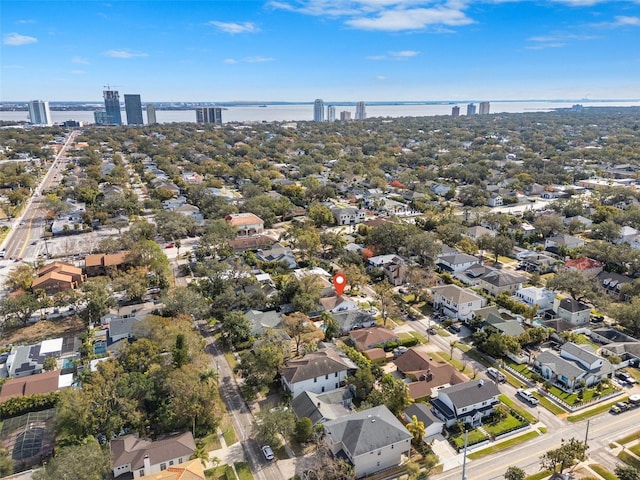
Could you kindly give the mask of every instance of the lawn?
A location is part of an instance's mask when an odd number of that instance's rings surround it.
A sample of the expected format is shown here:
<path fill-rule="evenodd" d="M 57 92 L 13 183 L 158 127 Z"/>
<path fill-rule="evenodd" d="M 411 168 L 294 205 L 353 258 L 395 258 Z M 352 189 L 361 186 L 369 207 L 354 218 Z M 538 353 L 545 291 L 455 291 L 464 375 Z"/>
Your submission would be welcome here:
<path fill-rule="evenodd" d="M 640 370 L 635 368 L 628 368 L 624 370 L 626 371 L 631 375 L 632 375 L 637 382 L 640 382 Z"/>
<path fill-rule="evenodd" d="M 626 445 L 624 444 L 630 443 L 635 440 L 640 440 L 640 430 L 637 431 L 626 436 L 615 440 L 615 442 L 621 445 Z"/>
<path fill-rule="evenodd" d="M 479 443 L 487 438 L 484 434 L 477 429 L 475 429 L 468 432 L 468 445 L 473 445 Z M 458 449 L 464 448 L 465 440 L 465 434 L 461 433 L 450 437 L 449 440 L 455 444 Z"/>
<path fill-rule="evenodd" d="M 456 343 L 456 348 L 460 350 L 465 353 L 472 349 L 472 346 L 462 343 L 458 343 L 457 345 Z"/>
<path fill-rule="evenodd" d="M 508 440 L 495 444 L 489 447 L 476 452 L 471 453 L 467 457 L 470 459 L 477 459 L 500 451 L 505 450 L 513 446 L 527 441 L 540 435 L 537 431 L 532 431 L 523 435 L 517 436 Z M 545 476 L 540 478 L 546 478 Z"/>
<path fill-rule="evenodd" d="M 540 480 L 545 479 L 550 477 L 553 473 L 552 471 L 543 471 L 532 475 L 525 478 L 525 480 Z"/>
<path fill-rule="evenodd" d="M 640 457 L 640 444 L 637 444 L 629 448 L 630 451 L 635 454 L 635 455 Z"/>
<path fill-rule="evenodd" d="M 516 429 L 527 424 L 522 422 L 512 415 L 508 414 L 506 418 L 496 423 L 492 424 L 487 424 L 483 425 L 484 429 L 488 432 L 494 437 L 499 435 Z"/>
<path fill-rule="evenodd" d="M 600 476 L 606 480 L 618 480 L 618 477 L 616 475 L 600 465 L 596 464 L 592 464 L 588 466 Z"/>
<path fill-rule="evenodd" d="M 545 408 L 555 415 L 560 415 L 566 413 L 564 409 L 553 402 L 545 396 L 534 392 L 533 394 L 539 401 L 541 406 Z"/>
<path fill-rule="evenodd" d="M 536 423 L 536 417 L 524 409 L 520 408 L 515 401 L 505 395 L 500 395 L 499 400 L 524 418 L 531 423 Z"/>
<path fill-rule="evenodd" d="M 530 379 L 532 378 L 533 372 L 529 369 L 527 364 L 518 364 L 510 360 L 505 360 L 506 365 L 507 365 L 512 368 L 518 372 L 522 375 Z"/>
<path fill-rule="evenodd" d="M 567 420 L 571 422 L 577 422 L 591 417 L 609 410 L 611 406 L 618 402 L 628 400 L 628 396 L 624 396 L 626 397 L 618 398 L 614 401 L 599 405 L 596 407 L 578 414 L 568 416 Z"/>
<path fill-rule="evenodd" d="M 444 337 L 448 337 L 451 336 L 449 332 L 445 329 L 438 327 L 437 326 L 436 330 L 440 336 Z"/>
<path fill-rule="evenodd" d="M 428 343 L 428 342 L 427 338 L 420 334 L 414 331 L 415 332 L 410 332 L 410 335 L 418 339 L 421 344 L 423 344 Z"/>
<path fill-rule="evenodd" d="M 477 362 L 485 366 L 485 367 L 489 367 L 492 366 L 492 363 L 484 358 L 475 348 L 473 348 L 465 352 L 467 356 L 468 356 Z"/>
<path fill-rule="evenodd" d="M 239 480 L 253 480 L 254 478 L 249 466 L 247 462 L 237 462 L 234 464 Z"/>
<path fill-rule="evenodd" d="M 555 386 L 551 386 L 549 389 L 550 393 L 570 405 L 580 404 L 582 402 L 588 402 L 596 397 L 596 392 L 594 388 L 589 388 L 584 390 L 582 401 L 579 397 L 577 393 L 567 393 Z M 612 387 L 610 387 L 602 390 L 601 391 L 600 395 L 606 395 L 614 392 L 616 390 Z"/>
<path fill-rule="evenodd" d="M 625 451 L 622 451 L 616 456 L 625 463 L 639 470 L 640 470 L 640 460 Z"/>

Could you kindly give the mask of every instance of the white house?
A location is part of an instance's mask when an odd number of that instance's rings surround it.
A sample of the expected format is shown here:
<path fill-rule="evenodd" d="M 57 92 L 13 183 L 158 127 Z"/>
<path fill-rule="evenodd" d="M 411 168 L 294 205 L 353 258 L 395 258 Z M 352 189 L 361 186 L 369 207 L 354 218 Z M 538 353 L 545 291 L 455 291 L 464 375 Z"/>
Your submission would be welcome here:
<path fill-rule="evenodd" d="M 467 289 L 460 288 L 456 285 L 445 285 L 432 288 L 434 310 L 439 309 L 445 314 L 454 319 L 467 321 L 471 319 L 475 310 L 483 307 L 486 303 L 486 299 L 478 295 Z"/>
<path fill-rule="evenodd" d="M 132 473 L 134 479 L 166 470 L 168 467 L 188 462 L 191 456 L 196 450 L 195 442 L 192 433 L 187 431 L 182 433 L 174 433 L 159 437 L 156 441 L 141 439 L 136 435 L 125 435 L 111 441 L 110 448 L 114 478 L 126 473 Z"/>
<path fill-rule="evenodd" d="M 281 369 L 281 379 L 283 387 L 286 391 L 290 392 L 293 399 L 306 390 L 315 393 L 322 393 L 341 388 L 349 372 L 357 368 L 349 359 L 341 355 L 333 347 L 306 354 L 302 359 L 289 360 Z"/>
<path fill-rule="evenodd" d="M 448 387 L 437 391 L 436 396 L 431 402 L 436 415 L 444 421 L 447 426 L 452 426 L 458 421 L 469 424 L 474 427 L 481 424 L 483 418 L 490 415 L 499 403 L 500 392 L 494 381 L 481 379 L 473 380 Z"/>
<path fill-rule="evenodd" d="M 334 456 L 344 455 L 353 466 L 355 477 L 358 478 L 400 465 L 403 456 L 409 456 L 413 436 L 389 410 L 386 406 L 382 405 L 345 416 L 328 422 L 324 424 L 326 442 Z"/>
<path fill-rule="evenodd" d="M 571 249 L 583 247 L 585 245 L 585 241 L 581 238 L 566 234 L 559 234 L 545 239 L 545 249 L 565 247 L 567 249 Z"/>
<path fill-rule="evenodd" d="M 535 367 L 544 378 L 548 379 L 566 391 L 572 391 L 581 384 L 590 386 L 599 382 L 606 377 L 611 377 L 615 369 L 608 360 L 597 355 L 594 349 L 589 345 L 579 345 L 568 341 L 561 348 L 559 355 L 551 351 L 544 351 L 537 356 L 534 363 Z"/>
<path fill-rule="evenodd" d="M 493 207 L 498 207 L 503 205 L 503 197 L 500 195 L 496 193 L 491 193 L 489 198 L 488 201 L 488 206 Z"/>
<path fill-rule="evenodd" d="M 530 306 L 537 305 L 539 306 L 539 310 L 547 310 L 551 308 L 555 299 L 555 293 L 542 287 L 526 287 L 516 290 L 515 295 L 516 299 Z"/>
<path fill-rule="evenodd" d="M 338 226 L 353 225 L 361 223 L 366 220 L 366 215 L 364 210 L 357 209 L 352 207 L 346 208 L 335 208 L 331 210 L 334 217 Z"/>
<path fill-rule="evenodd" d="M 554 301 L 554 310 L 558 316 L 574 325 L 581 325 L 588 324 L 590 320 L 590 314 L 591 310 L 589 306 L 570 298 L 559 299 L 557 296 Z"/>

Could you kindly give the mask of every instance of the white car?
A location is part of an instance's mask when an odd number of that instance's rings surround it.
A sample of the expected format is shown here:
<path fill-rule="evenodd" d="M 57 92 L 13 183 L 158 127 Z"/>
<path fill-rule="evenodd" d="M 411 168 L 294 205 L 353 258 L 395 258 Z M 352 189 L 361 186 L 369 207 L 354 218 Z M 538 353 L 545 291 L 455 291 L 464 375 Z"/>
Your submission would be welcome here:
<path fill-rule="evenodd" d="M 266 460 L 270 461 L 274 459 L 275 458 L 274 453 L 270 446 L 266 445 L 261 448 L 261 449 Z"/>
<path fill-rule="evenodd" d="M 517 389 L 517 395 L 518 395 L 522 398 L 528 402 L 533 406 L 535 406 L 539 404 L 539 400 L 530 392 L 526 390 L 519 388 L 521 389 Z"/>

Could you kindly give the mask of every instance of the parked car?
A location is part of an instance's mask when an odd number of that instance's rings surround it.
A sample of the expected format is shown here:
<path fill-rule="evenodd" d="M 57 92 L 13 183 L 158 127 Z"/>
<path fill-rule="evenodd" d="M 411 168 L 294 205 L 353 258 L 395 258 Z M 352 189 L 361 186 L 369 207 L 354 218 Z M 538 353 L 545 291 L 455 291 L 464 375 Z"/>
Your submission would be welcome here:
<path fill-rule="evenodd" d="M 622 410 L 618 407 L 615 405 L 614 405 L 610 408 L 609 412 L 612 414 L 618 414 L 622 412 Z"/>
<path fill-rule="evenodd" d="M 270 461 L 274 459 L 275 458 L 274 453 L 270 446 L 266 445 L 261 448 L 261 449 L 266 460 Z"/>
<path fill-rule="evenodd" d="M 170 244 L 167 244 L 165 248 L 169 249 L 174 248 L 174 244 L 172 243 L 168 243 Z"/>
<path fill-rule="evenodd" d="M 456 324 L 453 324 L 448 327 L 448 330 L 453 333 L 459 333 L 461 330 L 461 326 Z"/>
<path fill-rule="evenodd" d="M 635 407 L 640 406 L 640 395 L 638 394 L 633 394 L 635 395 L 631 395 L 628 400 L 629 405 Z"/>
<path fill-rule="evenodd" d="M 622 371 L 620 371 L 616 373 L 616 377 L 617 379 L 625 382 L 631 385 L 632 384 L 636 383 L 636 381 L 629 373 Z"/>
<path fill-rule="evenodd" d="M 628 403 L 624 402 L 620 401 L 622 402 L 618 402 L 614 405 L 617 407 L 622 411 L 625 411 L 630 409 L 630 405 Z"/>
<path fill-rule="evenodd" d="M 506 382 L 506 378 L 505 375 L 495 368 L 490 366 L 487 370 L 487 375 L 494 379 L 495 380 L 500 383 L 502 383 Z"/>
<path fill-rule="evenodd" d="M 521 388 L 516 390 L 517 395 L 528 402 L 533 406 L 535 406 L 539 404 L 539 400 L 530 392 Z"/>

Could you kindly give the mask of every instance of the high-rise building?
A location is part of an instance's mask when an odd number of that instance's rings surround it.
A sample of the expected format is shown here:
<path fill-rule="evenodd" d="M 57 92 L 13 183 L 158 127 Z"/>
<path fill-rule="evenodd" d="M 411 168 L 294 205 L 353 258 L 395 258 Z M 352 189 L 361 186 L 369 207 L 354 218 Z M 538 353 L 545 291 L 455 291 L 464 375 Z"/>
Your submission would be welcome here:
<path fill-rule="evenodd" d="M 94 111 L 94 122 L 99 125 L 106 125 L 110 124 L 109 117 L 106 111 Z"/>
<path fill-rule="evenodd" d="M 141 98 L 139 94 L 125 94 L 124 96 L 126 116 L 127 120 L 127 125 L 144 125 L 142 110 Z"/>
<path fill-rule="evenodd" d="M 460 113 L 460 107 L 458 106 L 454 106 L 453 108 L 452 106 L 452 111 L 451 116 L 454 117 L 459 117 Z"/>
<path fill-rule="evenodd" d="M 476 113 L 476 105 L 473 103 L 471 103 L 467 105 L 467 116 L 475 115 Z"/>
<path fill-rule="evenodd" d="M 341 111 L 340 114 L 340 120 L 343 121 L 350 121 L 351 119 L 351 112 L 349 111 Z"/>
<path fill-rule="evenodd" d="M 325 119 L 324 114 L 324 103 L 322 99 L 316 99 L 314 103 L 314 116 L 313 118 L 314 122 L 324 122 Z"/>
<path fill-rule="evenodd" d="M 328 106 L 327 109 L 327 120 L 328 122 L 332 122 L 335 121 L 336 117 L 336 111 L 334 106 Z"/>
<path fill-rule="evenodd" d="M 222 108 L 218 107 L 200 107 L 196 109 L 196 122 L 199 123 L 208 124 L 213 123 L 218 124 L 222 124 Z"/>
<path fill-rule="evenodd" d="M 365 102 L 361 101 L 356 104 L 355 120 L 365 120 L 366 118 L 366 107 Z"/>
<path fill-rule="evenodd" d="M 482 102 L 480 102 L 479 107 L 479 114 L 482 115 L 488 115 L 490 112 L 490 102 L 486 101 Z"/>
<path fill-rule="evenodd" d="M 147 104 L 146 108 L 147 114 L 147 122 L 149 125 L 156 124 L 157 122 L 155 105 L 151 104 Z"/>
<path fill-rule="evenodd" d="M 108 119 L 106 124 L 117 125 L 122 125 L 121 110 L 119 96 L 119 92 L 111 90 L 103 90 L 103 96 L 105 105 L 105 109 Z"/>
<path fill-rule="evenodd" d="M 40 100 L 32 100 L 28 104 L 30 123 L 38 125 L 52 125 L 50 109 L 49 108 L 49 102 Z"/>

